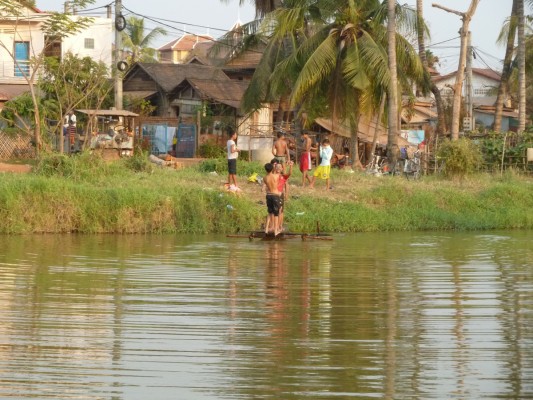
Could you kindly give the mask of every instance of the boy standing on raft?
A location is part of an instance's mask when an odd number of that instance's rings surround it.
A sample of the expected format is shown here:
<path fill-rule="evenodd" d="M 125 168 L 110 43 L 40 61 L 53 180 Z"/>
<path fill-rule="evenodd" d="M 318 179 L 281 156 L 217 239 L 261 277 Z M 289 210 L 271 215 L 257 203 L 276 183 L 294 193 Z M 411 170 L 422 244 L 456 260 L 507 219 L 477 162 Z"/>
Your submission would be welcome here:
<path fill-rule="evenodd" d="M 265 234 L 270 234 L 271 226 L 275 237 L 280 233 L 279 224 L 279 216 L 281 205 L 281 194 L 278 189 L 279 183 L 279 174 L 274 172 L 274 165 L 270 163 L 266 163 L 264 167 L 267 174 L 264 178 L 263 182 L 266 187 L 266 202 L 268 214 L 265 230 Z"/>

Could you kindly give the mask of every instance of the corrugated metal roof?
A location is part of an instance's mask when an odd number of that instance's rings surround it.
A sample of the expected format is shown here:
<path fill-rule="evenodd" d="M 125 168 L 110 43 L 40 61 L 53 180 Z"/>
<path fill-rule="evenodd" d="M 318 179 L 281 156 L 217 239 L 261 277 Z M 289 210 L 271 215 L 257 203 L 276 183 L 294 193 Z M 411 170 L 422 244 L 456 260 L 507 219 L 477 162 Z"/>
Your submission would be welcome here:
<path fill-rule="evenodd" d="M 324 118 L 318 118 L 314 121 L 327 130 L 333 133 L 341 136 L 351 138 L 351 131 L 345 124 L 338 122 L 334 122 L 330 119 Z M 358 139 L 363 142 L 371 143 L 373 140 L 375 124 L 362 115 L 358 127 Z M 387 144 L 388 140 L 388 135 L 384 127 L 380 124 L 378 139 L 378 143 L 382 145 Z M 398 146 L 408 146 L 410 142 L 398 135 Z"/>
<path fill-rule="evenodd" d="M 115 116 L 132 117 L 136 117 L 139 115 L 138 114 L 125 110 L 102 109 L 76 109 L 75 111 L 85 114 L 93 116 Z"/>

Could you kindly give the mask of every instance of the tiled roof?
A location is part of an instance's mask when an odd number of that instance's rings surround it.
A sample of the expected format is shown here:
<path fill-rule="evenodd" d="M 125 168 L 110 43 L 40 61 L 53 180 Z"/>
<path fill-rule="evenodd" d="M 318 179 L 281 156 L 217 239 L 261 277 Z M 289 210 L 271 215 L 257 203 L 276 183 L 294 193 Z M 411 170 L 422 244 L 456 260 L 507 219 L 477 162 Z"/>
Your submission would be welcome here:
<path fill-rule="evenodd" d="M 497 72 L 490 69 L 472 68 L 472 74 L 477 74 L 496 81 L 500 81 L 501 79 L 501 75 Z M 455 76 L 457 72 L 455 71 L 445 75 L 441 75 L 432 77 L 433 82 L 438 82 Z"/>
<path fill-rule="evenodd" d="M 170 42 L 166 44 L 158 49 L 160 51 L 170 51 L 168 50 L 177 51 L 189 51 L 193 49 L 197 43 L 206 42 L 213 42 L 213 37 L 206 35 L 202 35 L 186 34 L 181 37 Z"/>
<path fill-rule="evenodd" d="M 26 92 L 30 91 L 29 84 L 0 84 L 0 101 L 7 101 L 12 99 Z"/>

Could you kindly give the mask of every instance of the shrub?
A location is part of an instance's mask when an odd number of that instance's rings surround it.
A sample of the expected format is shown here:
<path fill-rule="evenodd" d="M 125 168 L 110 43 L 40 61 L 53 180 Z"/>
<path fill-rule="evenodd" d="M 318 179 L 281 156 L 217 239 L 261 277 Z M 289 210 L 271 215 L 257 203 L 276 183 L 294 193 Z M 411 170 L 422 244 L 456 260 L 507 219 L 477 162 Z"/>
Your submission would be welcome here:
<path fill-rule="evenodd" d="M 146 172 L 151 173 L 154 169 L 154 164 L 149 161 L 146 152 L 140 151 L 136 151 L 132 157 L 123 158 L 123 162 L 126 168 L 135 172 Z"/>
<path fill-rule="evenodd" d="M 203 158 L 207 158 L 211 159 L 223 157 L 225 156 L 226 152 L 224 148 L 217 144 L 213 141 L 209 141 L 199 146 L 199 155 Z"/>
<path fill-rule="evenodd" d="M 453 142 L 448 140 L 442 143 L 437 153 L 437 157 L 442 158 L 444 161 L 443 173 L 448 176 L 461 176 L 461 177 L 479 170 L 482 164 L 482 156 L 478 146 L 469 139 L 462 138 Z"/>

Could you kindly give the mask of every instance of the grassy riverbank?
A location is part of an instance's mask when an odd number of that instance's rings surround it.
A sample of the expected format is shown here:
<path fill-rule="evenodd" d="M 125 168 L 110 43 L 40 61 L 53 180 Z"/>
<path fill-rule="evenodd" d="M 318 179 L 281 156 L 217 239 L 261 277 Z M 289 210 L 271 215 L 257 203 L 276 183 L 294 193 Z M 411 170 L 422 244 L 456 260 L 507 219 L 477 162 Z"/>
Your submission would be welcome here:
<path fill-rule="evenodd" d="M 56 233 L 72 232 L 89 233 L 230 233 L 257 229 L 264 220 L 266 209 L 259 185 L 247 182 L 246 177 L 253 171 L 263 174 L 260 164 L 240 162 L 239 169 L 243 175 L 238 177 L 242 192 L 239 196 L 224 190 L 225 175 L 205 172 L 196 166 L 180 170 L 155 168 L 138 160 L 129 160 L 108 164 L 98 159 L 83 156 L 76 159 L 58 157 L 39 166 L 36 171 L 28 174 L 15 174 L 7 173 L 0 175 L 0 234 Z M 533 179 L 511 174 L 501 176 L 478 175 L 460 180 L 450 180 L 429 176 L 414 182 L 401 177 L 377 177 L 335 170 L 332 176 L 333 191 L 325 192 L 323 182 L 318 181 L 314 189 L 301 188 L 301 173 L 296 170 L 290 180 L 289 199 L 286 205 L 286 223 L 292 231 L 314 232 L 319 222 L 321 231 L 336 232 L 438 230 L 533 229 Z"/>

